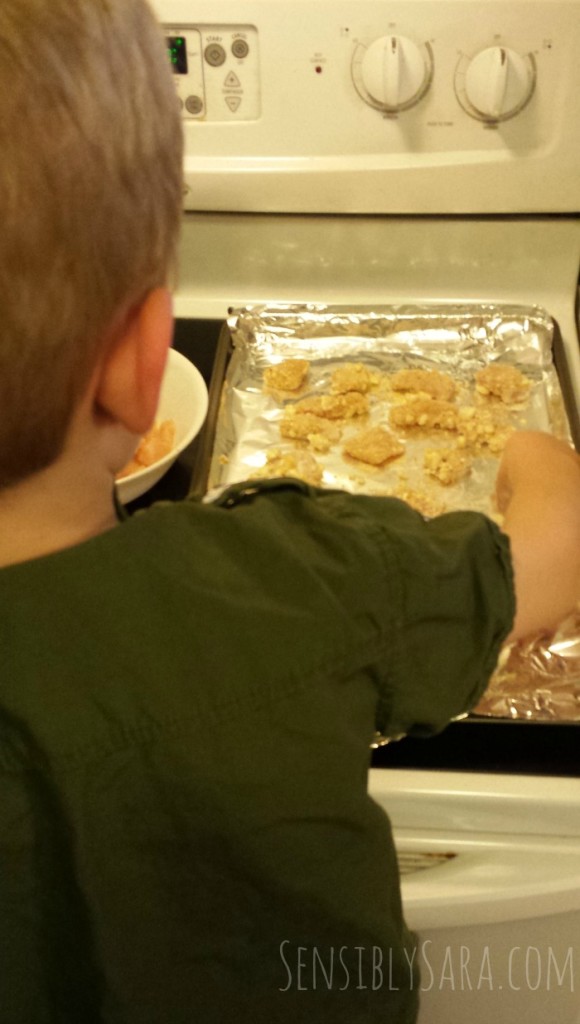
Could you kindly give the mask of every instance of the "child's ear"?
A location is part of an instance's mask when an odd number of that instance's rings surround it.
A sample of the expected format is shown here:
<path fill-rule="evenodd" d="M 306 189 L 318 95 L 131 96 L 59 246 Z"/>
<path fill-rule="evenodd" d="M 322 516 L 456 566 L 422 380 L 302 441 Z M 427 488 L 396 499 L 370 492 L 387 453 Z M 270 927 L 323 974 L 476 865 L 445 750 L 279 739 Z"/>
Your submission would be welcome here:
<path fill-rule="evenodd" d="M 172 297 L 166 288 L 157 288 L 150 292 L 139 306 L 132 309 L 111 343 L 99 368 L 95 399 L 99 410 L 135 434 L 143 434 L 150 428 L 154 420 L 169 347 L 171 343 L 173 331 Z"/>

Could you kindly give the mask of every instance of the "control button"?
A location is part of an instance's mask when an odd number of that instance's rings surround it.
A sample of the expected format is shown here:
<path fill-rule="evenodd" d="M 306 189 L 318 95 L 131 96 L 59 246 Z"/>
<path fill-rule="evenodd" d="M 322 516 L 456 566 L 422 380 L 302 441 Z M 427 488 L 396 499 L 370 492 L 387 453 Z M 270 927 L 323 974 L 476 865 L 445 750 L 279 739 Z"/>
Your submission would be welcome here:
<path fill-rule="evenodd" d="M 223 47 L 217 43 L 211 43 L 205 48 L 204 55 L 206 62 L 212 66 L 215 67 L 221 66 L 226 60 L 226 53 Z"/>
<path fill-rule="evenodd" d="M 366 50 L 362 63 L 362 82 L 373 104 L 386 111 L 397 112 L 414 105 L 422 98 L 430 84 L 431 72 L 426 56 L 426 51 L 406 37 L 392 35 L 376 39 Z"/>
<path fill-rule="evenodd" d="M 230 72 L 226 77 L 224 84 L 224 88 L 234 88 L 238 89 L 242 87 L 239 79 L 234 72 Z"/>
<path fill-rule="evenodd" d="M 501 46 L 495 46 L 480 52 L 471 59 L 465 75 L 465 98 L 473 116 L 491 123 L 506 120 L 518 114 L 528 102 L 534 90 L 535 80 L 534 66 L 531 60 L 508 48 Z"/>
<path fill-rule="evenodd" d="M 198 115 L 202 112 L 203 108 L 203 101 L 201 97 L 195 95 L 191 95 L 187 97 L 185 102 L 185 106 L 189 113 L 193 115 Z"/>
<path fill-rule="evenodd" d="M 232 44 L 231 51 L 234 57 L 241 59 L 245 58 L 249 52 L 249 48 L 248 44 L 245 40 L 240 38 L 235 40 Z"/>
<path fill-rule="evenodd" d="M 228 96 L 224 98 L 230 111 L 235 112 L 237 111 L 240 105 L 241 101 L 241 97 L 237 96 Z"/>

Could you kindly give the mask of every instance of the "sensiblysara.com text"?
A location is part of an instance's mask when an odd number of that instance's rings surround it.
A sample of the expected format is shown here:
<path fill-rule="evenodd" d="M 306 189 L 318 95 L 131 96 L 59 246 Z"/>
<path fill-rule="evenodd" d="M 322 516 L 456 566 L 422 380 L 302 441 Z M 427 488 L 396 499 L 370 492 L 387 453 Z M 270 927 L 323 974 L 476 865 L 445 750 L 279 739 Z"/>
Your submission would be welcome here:
<path fill-rule="evenodd" d="M 572 947 L 556 950 L 552 947 L 520 946 L 494 953 L 493 947 L 487 945 L 474 950 L 466 945 L 435 947 L 429 939 L 409 950 L 403 948 L 403 962 L 409 973 L 404 972 L 401 980 L 401 951 L 374 946 L 331 946 L 324 948 L 313 946 L 297 946 L 284 939 L 279 950 L 284 977 L 279 991 L 297 990 L 304 991 L 323 989 L 341 991 L 348 989 L 371 990 L 385 989 L 396 991 L 405 987 L 410 990 L 418 986 L 421 993 L 433 990 L 470 991 L 508 989 L 512 991 L 549 991 L 561 988 L 574 992 L 574 951 Z M 417 967 L 420 979 L 417 983 Z"/>

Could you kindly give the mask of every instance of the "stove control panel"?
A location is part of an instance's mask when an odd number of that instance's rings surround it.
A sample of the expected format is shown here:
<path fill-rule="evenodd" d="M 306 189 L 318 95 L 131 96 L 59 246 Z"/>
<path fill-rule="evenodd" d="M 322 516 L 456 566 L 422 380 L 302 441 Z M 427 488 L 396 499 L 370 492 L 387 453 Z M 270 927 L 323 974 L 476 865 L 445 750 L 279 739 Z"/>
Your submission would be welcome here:
<path fill-rule="evenodd" d="M 260 116 L 260 93 L 258 35 L 255 27 L 244 25 L 209 25 L 165 26 L 167 48 L 183 119 L 225 122 L 257 120 Z"/>
<path fill-rule="evenodd" d="M 580 88 L 580 0 L 383 0 L 152 0 L 164 31 L 185 129 L 186 145 L 186 209 L 262 212 L 372 213 L 580 213 L 580 119 L 576 111 Z"/>

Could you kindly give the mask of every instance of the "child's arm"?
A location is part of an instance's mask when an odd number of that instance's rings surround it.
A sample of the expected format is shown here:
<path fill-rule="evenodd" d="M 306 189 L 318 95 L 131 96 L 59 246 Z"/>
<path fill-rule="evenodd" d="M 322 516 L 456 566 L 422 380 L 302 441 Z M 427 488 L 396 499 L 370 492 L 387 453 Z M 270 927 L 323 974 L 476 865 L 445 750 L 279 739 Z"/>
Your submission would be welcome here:
<path fill-rule="evenodd" d="M 503 530 L 510 538 L 515 578 L 516 602 L 516 616 L 510 640 L 543 629 L 554 628 L 574 607 L 580 599 L 580 458 L 569 445 L 541 432 L 516 432 L 508 442 L 499 469 L 496 493 L 498 509 L 504 516 Z"/>

